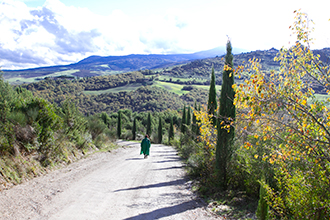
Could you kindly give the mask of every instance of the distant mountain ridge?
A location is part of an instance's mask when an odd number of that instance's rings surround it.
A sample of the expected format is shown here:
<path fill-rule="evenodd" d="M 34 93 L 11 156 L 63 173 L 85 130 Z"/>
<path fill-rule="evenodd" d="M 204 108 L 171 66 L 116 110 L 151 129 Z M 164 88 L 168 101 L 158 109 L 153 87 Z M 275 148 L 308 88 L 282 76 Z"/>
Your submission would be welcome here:
<path fill-rule="evenodd" d="M 153 54 L 146 55 L 138 54 L 134 54 L 123 56 L 90 56 L 76 63 L 68 65 L 45 67 L 23 70 L 4 70 L 4 78 L 12 84 L 18 84 L 34 82 L 47 78 L 68 77 L 87 77 L 107 75 L 111 75 L 141 70 L 151 70 L 156 69 L 166 75 L 192 77 L 209 76 L 212 66 L 214 66 L 216 75 L 222 73 L 223 65 L 224 47 L 219 47 L 214 49 L 190 54 L 167 54 L 169 55 Z M 279 63 L 273 60 L 279 51 L 274 48 L 267 50 L 261 50 L 246 52 L 234 53 L 234 65 L 240 65 L 244 62 L 247 63 L 249 59 L 258 58 L 265 69 L 278 69 Z M 314 50 L 313 52 L 320 55 L 320 59 L 324 62 L 329 62 L 330 56 L 330 48 L 324 48 L 320 50 Z M 238 52 L 243 50 L 237 49 Z"/>
<path fill-rule="evenodd" d="M 193 60 L 219 56 L 223 55 L 225 52 L 225 47 L 219 47 L 214 49 L 188 54 L 169 54 L 165 55 L 159 54 L 151 54 L 147 55 L 139 54 L 134 54 L 122 56 L 98 56 L 94 55 L 86 58 L 76 63 L 65 65 L 53 66 L 19 70 L 3 70 L 5 79 L 13 78 L 16 77 L 24 79 L 29 78 L 35 78 L 54 77 L 62 75 L 70 75 L 74 77 L 85 77 L 103 75 L 109 75 L 133 71 L 147 69 L 165 68 L 174 65 L 187 63 Z M 237 49 L 237 52 L 245 51 Z"/>

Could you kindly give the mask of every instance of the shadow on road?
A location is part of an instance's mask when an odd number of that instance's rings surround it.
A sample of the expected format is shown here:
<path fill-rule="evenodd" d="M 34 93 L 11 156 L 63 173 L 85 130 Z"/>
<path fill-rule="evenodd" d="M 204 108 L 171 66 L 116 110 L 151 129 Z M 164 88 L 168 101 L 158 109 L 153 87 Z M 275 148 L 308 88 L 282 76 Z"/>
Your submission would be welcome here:
<path fill-rule="evenodd" d="M 175 166 L 171 167 L 167 167 L 165 168 L 153 169 L 154 170 L 164 170 L 177 169 L 181 169 L 185 167 L 186 166 Z"/>
<path fill-rule="evenodd" d="M 144 160 L 143 156 L 142 158 L 128 158 L 124 160 Z"/>
<path fill-rule="evenodd" d="M 139 214 L 139 215 L 124 219 L 125 220 L 144 220 L 159 219 L 173 215 L 197 208 L 204 206 L 196 201 L 192 200 L 192 201 L 185 202 L 180 204 L 155 210 L 147 213 Z"/>
<path fill-rule="evenodd" d="M 128 191 L 133 190 L 147 189 L 152 188 L 159 187 L 163 187 L 175 185 L 182 185 L 187 181 L 184 179 L 180 179 L 173 181 L 165 182 L 154 184 L 142 186 L 130 188 L 124 189 L 115 190 L 114 192 Z"/>
<path fill-rule="evenodd" d="M 118 140 L 117 142 L 116 140 L 116 144 L 120 145 L 121 146 L 140 146 L 141 143 L 137 142 L 130 142 L 122 140 Z"/>
<path fill-rule="evenodd" d="M 171 154 L 160 154 L 155 157 L 168 157 L 173 156 L 171 157 L 177 156 L 179 155 L 173 153 Z M 157 152 L 153 151 L 152 151 L 155 155 Z"/>
<path fill-rule="evenodd" d="M 173 160 L 168 160 L 156 161 L 152 163 L 161 163 L 174 162 L 181 161 L 181 159 L 171 159 Z"/>
<path fill-rule="evenodd" d="M 166 150 L 168 151 L 163 150 L 165 151 L 160 151 L 157 150 L 153 152 L 156 153 L 162 153 L 168 155 L 168 153 L 172 153 L 176 155 L 177 155 L 177 152 L 172 150 Z M 151 147 L 152 147 L 152 146 L 151 145 Z"/>

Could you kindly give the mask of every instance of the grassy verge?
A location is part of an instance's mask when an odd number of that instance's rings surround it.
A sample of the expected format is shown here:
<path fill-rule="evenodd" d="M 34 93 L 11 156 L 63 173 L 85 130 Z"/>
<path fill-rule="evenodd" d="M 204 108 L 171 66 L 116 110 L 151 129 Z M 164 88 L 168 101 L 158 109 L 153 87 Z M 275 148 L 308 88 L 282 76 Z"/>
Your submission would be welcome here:
<path fill-rule="evenodd" d="M 205 158 L 200 157 L 196 160 L 196 155 L 201 155 L 198 151 L 198 146 L 202 143 L 194 143 L 193 141 L 189 141 L 189 138 L 180 136 L 174 139 L 170 144 L 178 150 L 179 154 L 186 164 L 186 170 L 193 183 L 192 186 L 192 190 L 207 202 L 207 210 L 225 219 L 256 219 L 255 213 L 257 209 L 258 202 L 258 198 L 253 198 L 243 191 L 233 190 L 228 190 L 224 191 L 218 188 L 215 178 L 213 168 L 210 167 L 212 163 L 204 163 Z"/>
<path fill-rule="evenodd" d="M 228 190 L 230 191 L 220 192 L 213 195 L 204 196 L 204 197 L 208 204 L 207 209 L 212 212 L 226 219 L 243 219 L 245 220 L 256 219 L 255 211 L 257 210 L 258 200 L 247 196 L 245 192 L 240 191 Z"/>
<path fill-rule="evenodd" d="M 115 149 L 120 147 L 112 141 L 104 142 L 101 149 L 91 145 L 90 147 L 83 149 L 78 149 L 69 145 L 69 143 L 61 149 L 61 153 L 54 156 L 52 161 L 46 166 L 41 162 L 40 157 L 37 153 L 26 155 L 21 154 L 16 157 L 12 155 L 0 156 L 0 191 L 7 189 L 13 186 L 27 181 L 31 179 L 45 174 L 51 171 L 68 165 L 73 162 L 77 161 L 90 155 L 101 152 L 110 152 Z"/>

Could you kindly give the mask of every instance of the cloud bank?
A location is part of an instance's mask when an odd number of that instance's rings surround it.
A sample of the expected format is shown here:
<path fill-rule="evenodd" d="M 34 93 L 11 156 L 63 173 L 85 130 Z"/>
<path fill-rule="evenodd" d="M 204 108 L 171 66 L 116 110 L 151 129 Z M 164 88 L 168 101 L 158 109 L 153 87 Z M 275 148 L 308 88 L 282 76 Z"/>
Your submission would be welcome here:
<path fill-rule="evenodd" d="M 279 2 L 270 6 L 270 2 L 254 4 L 249 1 L 241 1 L 230 3 L 224 1 L 216 5 L 219 1 L 208 0 L 191 11 L 174 8 L 167 8 L 165 14 L 148 14 L 144 16 L 133 17 L 120 10 L 112 10 L 108 16 L 97 15 L 88 9 L 65 5 L 59 0 L 47 0 L 42 7 L 31 8 L 19 0 L 0 0 L 0 68 L 5 69 L 15 69 L 67 64 L 76 62 L 90 55 L 100 55 L 104 56 L 115 55 L 159 53 L 163 54 L 196 52 L 226 45 L 227 35 L 231 38 L 234 47 L 250 50 L 260 49 L 279 48 L 288 42 L 289 31 L 288 27 L 293 23 L 293 11 L 296 5 L 292 5 L 286 8 Z M 323 30 L 329 30 L 329 24 L 327 29 L 319 28 Z M 323 33 L 324 37 L 328 33 Z"/>
<path fill-rule="evenodd" d="M 23 2 L 8 0 L 0 2 L 0 65 L 2 69 L 13 69 L 66 64 L 76 62 L 90 55 L 124 55 L 134 53 L 166 53 L 189 52 L 188 50 L 180 46 L 177 37 L 184 28 L 186 24 L 174 15 L 169 14 L 166 18 L 160 17 L 148 20 L 139 20 L 133 19 L 123 13 L 119 10 L 115 10 L 108 16 L 101 16 L 94 14 L 86 8 L 69 7 L 65 5 L 58 0 L 48 0 L 42 7 L 34 8 L 29 8 Z"/>

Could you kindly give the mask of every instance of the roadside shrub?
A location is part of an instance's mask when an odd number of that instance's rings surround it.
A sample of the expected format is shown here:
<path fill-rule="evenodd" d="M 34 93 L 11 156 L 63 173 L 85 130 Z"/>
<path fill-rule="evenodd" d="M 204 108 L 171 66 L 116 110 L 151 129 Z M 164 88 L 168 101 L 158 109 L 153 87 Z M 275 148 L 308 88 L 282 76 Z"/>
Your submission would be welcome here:
<path fill-rule="evenodd" d="M 90 116 L 88 119 L 88 129 L 92 136 L 92 139 L 95 140 L 99 135 L 103 133 L 107 126 L 103 123 L 103 122 L 98 116 L 94 115 L 95 116 Z"/>
<path fill-rule="evenodd" d="M 94 141 L 95 146 L 100 149 L 101 149 L 105 148 L 108 143 L 110 142 L 110 138 L 104 133 L 103 133 L 99 135 L 98 135 L 96 139 Z"/>
<path fill-rule="evenodd" d="M 84 116 L 80 113 L 78 109 L 72 101 L 68 100 L 66 100 L 62 105 L 60 109 L 60 114 L 63 119 L 63 127 L 64 127 L 63 131 L 66 136 L 69 140 L 75 142 L 80 148 L 85 142 L 85 140 L 83 136 L 86 132 L 87 130 L 88 122 Z"/>
<path fill-rule="evenodd" d="M 173 138 L 175 139 L 171 139 L 169 143 L 169 145 L 174 147 L 179 148 L 181 146 L 181 142 L 179 138 Z"/>
<path fill-rule="evenodd" d="M 123 128 L 122 131 L 121 135 L 121 139 L 128 140 L 132 139 L 132 134 L 130 130 Z"/>

